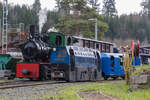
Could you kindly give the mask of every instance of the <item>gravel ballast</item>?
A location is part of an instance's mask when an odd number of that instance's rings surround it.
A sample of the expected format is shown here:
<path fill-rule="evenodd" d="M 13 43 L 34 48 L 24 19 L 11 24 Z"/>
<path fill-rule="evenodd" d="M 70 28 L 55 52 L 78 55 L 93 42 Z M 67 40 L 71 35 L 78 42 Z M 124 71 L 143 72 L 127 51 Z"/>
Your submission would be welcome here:
<path fill-rule="evenodd" d="M 56 90 L 71 86 L 78 85 L 78 83 L 64 83 L 62 84 L 58 84 L 44 85 L 36 86 L 28 87 L 18 88 L 8 89 L 0 90 L 0 100 L 55 100 L 53 97 L 52 99 L 53 95 L 53 94 L 58 95 L 60 94 L 57 94 Z"/>

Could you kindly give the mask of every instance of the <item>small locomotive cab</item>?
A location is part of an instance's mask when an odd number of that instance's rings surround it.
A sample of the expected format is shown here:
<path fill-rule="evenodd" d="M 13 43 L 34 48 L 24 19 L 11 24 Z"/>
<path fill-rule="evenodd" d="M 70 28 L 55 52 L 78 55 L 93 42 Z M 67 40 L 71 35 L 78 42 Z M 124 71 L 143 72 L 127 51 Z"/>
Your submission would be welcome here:
<path fill-rule="evenodd" d="M 80 47 L 70 46 L 67 46 L 63 47 L 53 48 L 51 52 L 51 60 L 50 58 L 51 66 L 51 75 L 52 79 L 63 79 L 69 81 L 84 81 L 100 79 L 101 75 L 100 57 L 99 52 L 93 49 L 86 48 Z"/>
<path fill-rule="evenodd" d="M 117 77 L 121 77 L 124 78 L 124 73 L 125 75 L 124 71 L 123 58 L 123 54 L 109 53 L 101 53 L 101 62 L 102 70 L 102 74 L 105 80 L 106 80 L 110 77 L 113 77 L 111 78 L 116 79 Z"/>

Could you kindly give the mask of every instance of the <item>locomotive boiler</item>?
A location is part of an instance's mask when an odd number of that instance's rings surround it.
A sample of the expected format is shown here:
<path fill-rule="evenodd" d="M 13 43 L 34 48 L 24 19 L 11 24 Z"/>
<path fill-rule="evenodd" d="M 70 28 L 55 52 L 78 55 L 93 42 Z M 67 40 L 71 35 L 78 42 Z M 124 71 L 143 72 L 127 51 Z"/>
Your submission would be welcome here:
<path fill-rule="evenodd" d="M 25 61 L 28 62 L 36 62 L 40 61 L 44 62 L 48 61 L 49 52 L 51 47 L 51 46 L 48 40 L 49 40 L 49 37 L 45 34 L 38 34 L 40 33 L 36 32 L 36 29 L 34 25 L 31 25 L 30 28 L 30 32 L 28 41 L 21 46 L 22 53 Z"/>

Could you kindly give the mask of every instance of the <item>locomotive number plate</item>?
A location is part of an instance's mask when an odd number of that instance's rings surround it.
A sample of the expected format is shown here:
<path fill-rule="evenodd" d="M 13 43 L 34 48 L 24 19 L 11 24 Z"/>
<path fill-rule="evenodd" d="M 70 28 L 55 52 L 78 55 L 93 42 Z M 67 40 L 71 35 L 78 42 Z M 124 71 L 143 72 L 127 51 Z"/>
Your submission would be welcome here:
<path fill-rule="evenodd" d="M 64 59 L 55 59 L 55 61 L 64 61 Z"/>

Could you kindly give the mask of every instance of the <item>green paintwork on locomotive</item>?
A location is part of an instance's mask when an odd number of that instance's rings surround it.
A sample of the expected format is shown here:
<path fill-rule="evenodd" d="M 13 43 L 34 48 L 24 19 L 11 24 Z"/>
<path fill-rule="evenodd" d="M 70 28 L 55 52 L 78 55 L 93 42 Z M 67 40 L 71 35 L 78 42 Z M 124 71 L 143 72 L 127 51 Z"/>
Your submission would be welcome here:
<path fill-rule="evenodd" d="M 55 47 L 62 46 L 71 45 L 72 43 L 72 37 L 66 35 L 61 33 L 55 32 L 50 32 L 48 33 L 44 33 L 42 34 L 47 34 L 49 38 L 49 40 L 52 46 Z M 58 43 L 58 39 L 60 39 L 60 42 L 59 40 L 60 43 Z M 70 41 L 67 40 L 70 39 Z M 70 42 L 70 43 L 69 44 L 69 42 Z"/>

